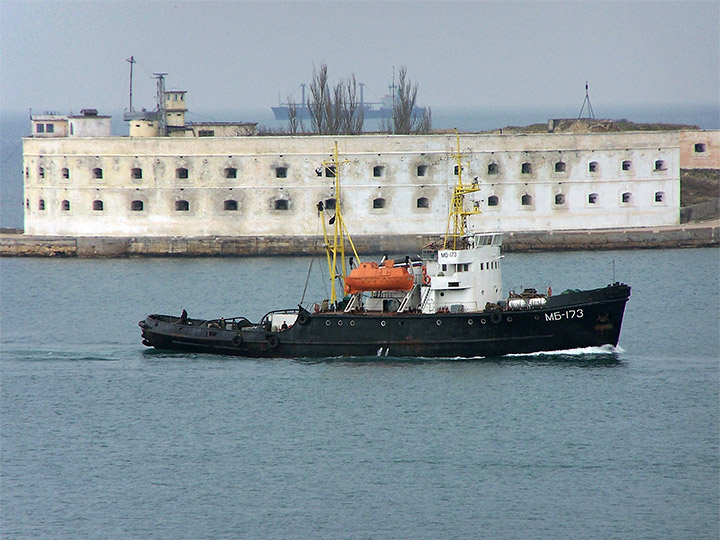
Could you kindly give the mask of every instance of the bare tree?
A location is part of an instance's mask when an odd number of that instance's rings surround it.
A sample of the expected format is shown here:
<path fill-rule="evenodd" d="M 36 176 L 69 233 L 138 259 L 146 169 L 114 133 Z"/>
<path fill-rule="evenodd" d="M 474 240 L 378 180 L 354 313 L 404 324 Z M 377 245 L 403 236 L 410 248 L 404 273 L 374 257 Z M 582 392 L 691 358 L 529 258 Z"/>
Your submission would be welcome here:
<path fill-rule="evenodd" d="M 308 101 L 307 105 L 309 110 L 311 123 L 313 131 L 319 134 L 328 134 L 327 115 L 328 105 L 330 98 L 328 86 L 327 65 L 323 62 L 317 71 L 313 66 L 313 75 L 310 87 L 311 98 Z"/>
<path fill-rule="evenodd" d="M 417 94 L 417 83 L 413 83 L 407 77 L 407 68 L 404 66 L 399 69 L 399 82 L 396 96 L 393 105 L 393 115 L 394 133 L 401 134 L 409 134 L 414 127 L 414 111 Z"/>
<path fill-rule="evenodd" d="M 432 123 L 431 110 L 428 106 L 425 111 L 422 117 L 421 116 L 414 131 L 420 134 L 429 134 L 432 128 Z"/>
<path fill-rule="evenodd" d="M 288 103 L 288 131 L 292 134 L 296 134 L 298 130 L 298 119 L 297 104 L 289 98 L 291 97 L 288 95 L 287 105 Z"/>
<path fill-rule="evenodd" d="M 351 78 L 345 85 L 344 97 L 343 114 L 344 118 L 343 133 L 354 134 L 362 133 L 364 120 L 364 111 L 358 100 L 357 84 L 354 73 Z"/>

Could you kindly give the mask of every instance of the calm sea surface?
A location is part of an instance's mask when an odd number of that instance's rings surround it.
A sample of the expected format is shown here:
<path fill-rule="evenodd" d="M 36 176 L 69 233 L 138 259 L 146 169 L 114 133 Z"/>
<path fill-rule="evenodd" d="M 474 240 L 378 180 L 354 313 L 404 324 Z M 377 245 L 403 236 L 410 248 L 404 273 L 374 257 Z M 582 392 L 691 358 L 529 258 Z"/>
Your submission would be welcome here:
<path fill-rule="evenodd" d="M 506 255 L 505 288 L 551 284 L 554 290 L 606 285 L 615 276 L 633 287 L 618 350 L 443 361 L 400 359 L 257 360 L 154 352 L 142 346 L 137 322 L 150 312 L 179 313 L 183 307 L 194 317 L 247 315 L 256 320 L 269 308 L 294 306 L 301 296 L 309 258 L 76 260 L 0 259 L 2 354 L 0 364 L 0 527 L 2 539 L 156 538 L 491 539 L 696 539 L 719 538 L 719 249 Z M 315 263 L 307 299 L 326 294 Z"/>

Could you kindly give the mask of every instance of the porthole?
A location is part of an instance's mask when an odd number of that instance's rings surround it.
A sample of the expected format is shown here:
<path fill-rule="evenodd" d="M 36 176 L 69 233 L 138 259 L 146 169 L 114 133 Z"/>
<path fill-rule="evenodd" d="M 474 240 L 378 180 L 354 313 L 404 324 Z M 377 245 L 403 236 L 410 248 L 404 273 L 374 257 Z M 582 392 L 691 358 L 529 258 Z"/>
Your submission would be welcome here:
<path fill-rule="evenodd" d="M 331 325 L 331 321 L 330 320 L 326 320 L 325 322 L 326 326 L 330 326 Z"/>
<path fill-rule="evenodd" d="M 481 324 L 484 324 L 482 325 L 486 324 L 486 320 L 485 318 L 481 318 L 480 320 Z"/>
<path fill-rule="evenodd" d="M 475 322 L 471 319 L 468 319 L 467 323 L 469 324 L 467 325 L 473 325 L 474 323 Z"/>
<path fill-rule="evenodd" d="M 338 320 L 337 324 L 339 325 L 337 326 L 343 326 L 344 322 L 343 324 L 343 320 Z"/>
<path fill-rule="evenodd" d="M 350 326 L 355 326 L 355 322 L 356 321 L 352 320 L 349 322 Z"/>
<path fill-rule="evenodd" d="M 506 318 L 507 322 L 512 322 L 512 320 L 513 320 L 511 316 L 509 316 Z"/>
<path fill-rule="evenodd" d="M 441 326 L 442 324 L 442 322 L 439 318 L 437 321 L 436 319 L 436 324 L 437 326 Z"/>
<path fill-rule="evenodd" d="M 534 318 L 536 320 L 540 320 L 540 316 L 539 315 L 535 315 Z"/>
<path fill-rule="evenodd" d="M 404 326 L 404 321 L 399 321 L 399 326 Z"/>
<path fill-rule="evenodd" d="M 387 323 L 386 324 L 386 320 L 385 322 L 384 320 L 380 322 L 380 325 L 383 327 L 385 327 Z"/>

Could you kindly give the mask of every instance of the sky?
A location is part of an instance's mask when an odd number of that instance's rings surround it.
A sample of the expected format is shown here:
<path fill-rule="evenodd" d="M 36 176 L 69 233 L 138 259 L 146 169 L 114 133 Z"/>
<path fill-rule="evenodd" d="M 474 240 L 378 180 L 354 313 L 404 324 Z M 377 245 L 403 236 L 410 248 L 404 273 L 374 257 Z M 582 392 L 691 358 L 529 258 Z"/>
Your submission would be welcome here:
<path fill-rule="evenodd" d="M 450 108 L 581 106 L 588 80 L 593 105 L 715 105 L 720 100 L 720 1 L 572 2 L 332 1 L 222 1 L 41 1 L 0 0 L 0 111 L 37 111 L 77 112 L 83 107 L 115 112 L 129 106 L 129 56 L 134 55 L 134 108 L 156 106 L 154 72 L 168 72 L 166 89 L 188 90 L 187 107 L 197 112 L 266 108 L 277 103 L 280 97 L 300 100 L 299 83 L 311 81 L 313 68 L 326 62 L 332 84 L 353 75 L 366 84 L 366 100 L 382 97 L 399 67 L 406 66 L 409 78 L 418 85 L 418 104 Z"/>

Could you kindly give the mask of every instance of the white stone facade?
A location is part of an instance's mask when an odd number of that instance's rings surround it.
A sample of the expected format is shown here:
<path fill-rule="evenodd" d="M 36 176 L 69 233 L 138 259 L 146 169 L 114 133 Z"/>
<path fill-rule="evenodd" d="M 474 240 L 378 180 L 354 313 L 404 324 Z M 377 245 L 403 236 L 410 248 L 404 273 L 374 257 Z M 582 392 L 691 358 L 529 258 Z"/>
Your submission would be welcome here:
<path fill-rule="evenodd" d="M 445 232 L 450 195 L 456 182 L 455 135 L 423 135 L 413 136 L 363 135 L 359 136 L 313 136 L 165 138 L 102 137 L 92 138 L 24 138 L 25 230 L 27 234 L 83 236 L 257 236 L 322 234 L 316 204 L 334 198 L 334 178 L 328 177 L 320 164 L 330 158 L 336 140 L 341 159 L 349 161 L 343 168 L 342 199 L 344 218 L 353 234 L 436 234 Z M 677 132 L 625 132 L 621 133 L 507 135 L 461 134 L 460 139 L 465 182 L 476 180 L 482 188 L 474 196 L 483 214 L 470 218 L 471 228 L 477 232 L 617 228 L 670 225 L 679 223 L 679 141 Z"/>

